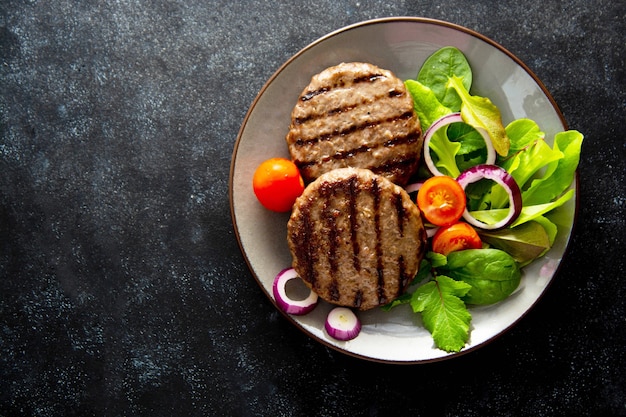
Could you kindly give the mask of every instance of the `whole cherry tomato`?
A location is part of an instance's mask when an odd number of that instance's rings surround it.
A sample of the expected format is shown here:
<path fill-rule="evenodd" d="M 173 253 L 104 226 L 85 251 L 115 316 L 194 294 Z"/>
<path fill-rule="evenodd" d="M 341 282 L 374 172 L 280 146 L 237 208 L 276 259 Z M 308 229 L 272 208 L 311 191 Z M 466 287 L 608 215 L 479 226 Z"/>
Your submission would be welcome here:
<path fill-rule="evenodd" d="M 257 168 L 253 177 L 253 189 L 256 196 L 260 203 L 265 207 L 270 210 L 278 212 L 287 212 L 291 209 L 297 197 L 301 195 L 304 189 L 304 182 L 296 165 L 290 160 L 283 158 L 271 158 L 261 163 Z"/>
<path fill-rule="evenodd" d="M 450 252 L 468 249 L 478 249 L 482 248 L 482 242 L 478 234 L 472 226 L 463 222 L 459 222 L 446 227 L 442 227 L 434 234 L 432 241 L 432 247 L 433 251 L 447 256 Z"/>
<path fill-rule="evenodd" d="M 466 198 L 465 193 L 462 187 L 457 181 L 450 177 L 446 176 L 434 176 L 425 181 L 418 191 L 417 202 L 418 206 L 428 221 L 433 224 L 439 226 L 448 226 L 457 222 L 461 217 L 466 207 Z"/>

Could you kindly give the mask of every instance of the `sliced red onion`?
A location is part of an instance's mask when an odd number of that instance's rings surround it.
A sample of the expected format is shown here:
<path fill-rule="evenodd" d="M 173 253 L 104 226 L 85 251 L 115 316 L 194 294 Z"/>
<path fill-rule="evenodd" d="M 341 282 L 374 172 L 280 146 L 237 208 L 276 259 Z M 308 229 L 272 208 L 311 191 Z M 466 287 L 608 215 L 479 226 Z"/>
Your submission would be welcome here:
<path fill-rule="evenodd" d="M 427 237 L 430 238 L 431 238 L 436 234 L 440 227 L 436 226 L 434 227 L 427 227 L 425 228 Z"/>
<path fill-rule="evenodd" d="M 418 182 L 409 184 L 405 187 L 405 191 L 410 194 L 411 193 L 418 192 L 421 187 L 423 184 L 423 182 Z"/>
<path fill-rule="evenodd" d="M 281 271 L 275 278 L 273 285 L 273 292 L 276 302 L 280 308 L 288 314 L 297 315 L 304 315 L 314 309 L 318 302 L 318 295 L 311 290 L 307 297 L 301 300 L 294 300 L 289 297 L 286 292 L 286 286 L 289 281 L 293 279 L 300 278 L 297 273 L 293 268 L 288 268 Z"/>
<path fill-rule="evenodd" d="M 436 131 L 450 124 L 460 122 L 465 123 L 460 113 L 451 113 L 436 120 L 427 130 L 425 134 L 423 146 L 424 150 L 424 159 L 427 166 L 431 173 L 436 176 L 440 176 L 444 175 L 437 168 L 430 154 L 430 142 Z M 484 129 L 477 127 L 473 127 L 482 137 L 484 139 L 487 151 L 487 156 L 485 164 L 494 164 L 496 160 L 496 153 L 488 133 Z"/>
<path fill-rule="evenodd" d="M 514 222 L 521 212 L 522 206 L 522 200 L 520 188 L 511 175 L 504 169 L 495 165 L 481 164 L 468 169 L 459 175 L 457 182 L 465 189 L 468 184 L 475 182 L 481 179 L 488 179 L 493 181 L 502 186 L 508 195 L 509 199 L 509 212 L 505 218 L 493 224 L 487 224 L 480 221 L 473 217 L 466 208 L 462 217 L 470 224 L 479 228 L 492 230 L 504 228 Z"/>
<path fill-rule="evenodd" d="M 360 333 L 361 327 L 360 321 L 354 312 L 350 309 L 346 307 L 336 307 L 331 310 L 327 317 L 325 324 L 325 328 L 329 335 L 337 340 L 346 341 L 353 339 Z"/>

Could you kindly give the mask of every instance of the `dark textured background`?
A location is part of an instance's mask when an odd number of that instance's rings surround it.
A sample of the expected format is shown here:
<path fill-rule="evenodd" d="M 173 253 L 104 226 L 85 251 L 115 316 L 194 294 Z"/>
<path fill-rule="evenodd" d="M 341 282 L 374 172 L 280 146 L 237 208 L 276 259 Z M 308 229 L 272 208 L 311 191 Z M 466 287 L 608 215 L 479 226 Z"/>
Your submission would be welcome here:
<path fill-rule="evenodd" d="M 315 1 L 299 2 L 168 0 L 135 1 L 3 0 L 0 4 L 0 406 L 1 416 L 463 416 L 626 416 L 626 330 L 624 250 L 626 149 L 625 2 L 612 0 L 520 1 L 465 0 L 435 1 Z M 580 206 L 577 227 L 564 265 L 544 298 L 515 328 L 488 346 L 452 361 L 416 366 L 381 365 L 354 359 L 313 342 L 282 318 L 255 283 L 237 246 L 229 212 L 228 179 L 231 155 L 240 124 L 260 87 L 286 59 L 320 36 L 353 22 L 394 15 L 429 16 L 465 26 L 494 39 L 522 59 L 546 84 L 571 127 L 585 133 L 580 173 Z"/>

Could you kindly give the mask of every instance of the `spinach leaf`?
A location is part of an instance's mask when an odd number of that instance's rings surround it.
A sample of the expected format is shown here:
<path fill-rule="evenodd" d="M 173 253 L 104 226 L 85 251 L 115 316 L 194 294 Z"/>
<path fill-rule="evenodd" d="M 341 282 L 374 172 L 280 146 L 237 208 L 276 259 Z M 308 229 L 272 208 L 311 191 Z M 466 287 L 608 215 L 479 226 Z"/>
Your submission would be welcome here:
<path fill-rule="evenodd" d="M 553 238 L 550 234 L 554 233 L 556 227 L 544 217 L 541 217 L 542 220 L 528 222 L 513 228 L 507 228 L 499 230 L 477 230 L 483 242 L 487 243 L 495 248 L 503 250 L 512 256 L 519 265 L 526 265 L 547 251 L 551 246 L 553 242 Z"/>
<path fill-rule="evenodd" d="M 458 112 L 461 108 L 461 100 L 458 94 L 454 90 L 447 85 L 448 79 L 454 75 L 462 79 L 463 84 L 468 92 L 472 84 L 472 73 L 471 68 L 466 58 L 461 51 L 454 47 L 449 46 L 439 49 L 426 59 L 420 70 L 417 77 L 417 81 L 427 86 L 432 90 L 439 101 L 443 105 L 451 109 L 451 112 Z"/>
<path fill-rule="evenodd" d="M 448 255 L 446 265 L 439 268 L 441 273 L 459 281 L 469 284 L 471 288 L 463 298 L 466 303 L 482 305 L 491 304 L 501 301 L 509 296 L 519 285 L 521 278 L 521 272 L 515 260 L 508 254 L 502 250 L 489 248 L 471 249 L 453 252 Z"/>

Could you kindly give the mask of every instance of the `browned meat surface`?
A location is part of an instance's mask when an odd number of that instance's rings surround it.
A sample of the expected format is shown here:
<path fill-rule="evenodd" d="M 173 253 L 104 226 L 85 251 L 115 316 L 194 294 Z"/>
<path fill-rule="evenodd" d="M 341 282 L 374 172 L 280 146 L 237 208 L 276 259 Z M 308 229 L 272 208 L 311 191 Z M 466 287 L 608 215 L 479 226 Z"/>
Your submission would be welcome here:
<path fill-rule="evenodd" d="M 402 294 L 416 273 L 425 250 L 426 236 L 419 210 L 404 190 L 385 178 L 365 169 L 345 168 L 331 171 L 321 176 L 308 186 L 296 202 L 288 224 L 288 243 L 293 256 L 293 266 L 306 283 L 322 298 L 331 303 L 365 310 L 388 303 Z"/>
<path fill-rule="evenodd" d="M 417 169 L 423 142 L 419 120 L 413 109 L 413 102 L 402 81 L 390 72 L 368 63 L 353 63 L 341 64 L 327 69 L 313 77 L 310 83 L 303 91 L 293 110 L 290 130 L 286 138 L 292 158 L 300 170 L 306 182 L 310 182 L 322 174 L 336 168 L 347 167 L 367 168 L 399 185 L 405 185 L 409 178 Z"/>

